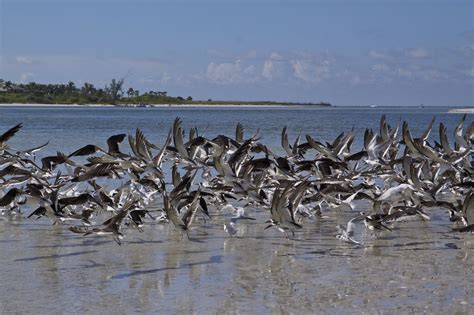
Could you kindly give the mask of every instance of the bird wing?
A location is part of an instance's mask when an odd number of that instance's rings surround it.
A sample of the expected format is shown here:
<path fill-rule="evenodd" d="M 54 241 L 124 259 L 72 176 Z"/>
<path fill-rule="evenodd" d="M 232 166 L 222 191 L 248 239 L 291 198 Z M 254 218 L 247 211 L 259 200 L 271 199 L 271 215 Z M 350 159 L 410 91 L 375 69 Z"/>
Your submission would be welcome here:
<path fill-rule="evenodd" d="M 126 134 L 118 134 L 112 136 L 107 139 L 108 151 L 109 154 L 116 154 L 120 153 L 119 147 L 118 144 L 122 142 L 126 136 Z"/>
<path fill-rule="evenodd" d="M 7 141 L 11 138 L 22 128 L 22 123 L 18 124 L 8 130 L 1 135 L 0 136 L 0 144 L 1 144 Z"/>
<path fill-rule="evenodd" d="M 462 136 L 462 131 L 465 119 L 466 119 L 467 114 L 464 114 L 460 121 L 456 127 L 454 132 L 455 140 L 455 144 L 456 150 L 459 150 L 464 147 L 467 147 L 467 144 L 465 140 Z"/>
<path fill-rule="evenodd" d="M 90 144 L 83 147 L 82 147 L 68 155 L 68 157 L 79 156 L 85 156 L 93 154 L 97 152 L 98 151 L 104 151 L 97 146 Z"/>
<path fill-rule="evenodd" d="M 169 220 L 177 227 L 185 228 L 186 226 L 182 219 L 180 218 L 176 208 L 171 204 L 171 201 L 169 196 L 165 193 L 163 195 L 163 200 L 164 210 Z"/>
<path fill-rule="evenodd" d="M 187 212 L 184 214 L 182 219 L 187 229 L 188 228 L 189 228 L 193 221 L 196 215 L 199 204 L 200 190 L 198 190 L 195 194 L 192 202 Z"/>
<path fill-rule="evenodd" d="M 347 223 L 347 224 L 346 230 L 347 234 L 348 237 L 353 237 L 354 235 L 355 226 L 354 221 L 355 219 L 359 219 L 357 217 L 352 219 Z"/>
<path fill-rule="evenodd" d="M 465 218 L 469 225 L 470 224 L 474 224 L 474 193 L 472 190 L 465 198 L 463 204 L 462 210 Z"/>
<path fill-rule="evenodd" d="M 236 127 L 236 134 L 235 138 L 236 142 L 241 143 L 243 142 L 244 130 L 244 129 L 241 123 L 238 123 Z"/>
<path fill-rule="evenodd" d="M 136 131 L 135 144 L 136 152 L 139 156 L 140 157 L 148 161 L 151 160 L 151 155 L 149 147 L 149 143 L 141 130 L 137 128 Z"/>
<path fill-rule="evenodd" d="M 189 159 L 189 155 L 184 145 L 183 138 L 183 132 L 181 126 L 181 121 L 179 117 L 177 117 L 173 125 L 173 136 L 174 144 L 180 155 L 184 158 L 185 158 Z"/>
<path fill-rule="evenodd" d="M 291 156 L 292 154 L 292 150 L 290 149 L 287 132 L 287 127 L 285 126 L 282 131 L 281 138 L 281 144 L 283 148 L 286 152 L 288 156 Z"/>
<path fill-rule="evenodd" d="M 155 166 L 160 167 L 161 167 L 161 164 L 166 151 L 166 148 L 169 144 L 171 140 L 171 129 L 170 129 L 166 140 L 158 154 L 153 158 L 153 162 Z"/>
<path fill-rule="evenodd" d="M 448 155 L 451 155 L 453 152 L 452 148 L 450 147 L 447 135 L 447 130 L 443 123 L 440 123 L 439 130 L 439 137 L 441 146 Z"/>
<path fill-rule="evenodd" d="M 108 176 L 111 172 L 113 168 L 114 164 L 106 163 L 108 164 L 102 164 L 92 167 L 87 171 L 81 175 L 77 176 L 70 181 L 74 182 L 77 182 L 89 180 L 89 179 L 101 176 Z"/>
<path fill-rule="evenodd" d="M 424 141 L 426 141 L 429 136 L 430 133 L 435 120 L 435 117 L 433 117 L 429 125 L 425 131 L 423 133 L 420 138 L 421 139 Z"/>

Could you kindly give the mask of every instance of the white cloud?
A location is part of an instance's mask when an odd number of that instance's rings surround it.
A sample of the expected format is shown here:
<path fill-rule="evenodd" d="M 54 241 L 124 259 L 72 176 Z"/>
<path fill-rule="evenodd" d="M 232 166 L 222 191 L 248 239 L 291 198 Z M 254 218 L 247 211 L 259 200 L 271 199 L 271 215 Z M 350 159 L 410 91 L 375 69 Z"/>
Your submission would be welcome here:
<path fill-rule="evenodd" d="M 210 57 L 213 58 L 223 58 L 228 57 L 228 53 L 225 52 L 217 49 L 211 48 L 207 50 L 207 52 Z"/>
<path fill-rule="evenodd" d="M 23 56 L 17 56 L 16 58 L 15 56 L 15 61 L 19 64 L 31 64 L 33 63 L 33 59 L 29 57 Z"/>
<path fill-rule="evenodd" d="M 264 63 L 262 71 L 262 76 L 267 79 L 270 80 L 272 80 L 274 75 L 272 74 L 275 72 L 275 68 L 276 68 L 273 61 L 269 59 L 267 60 L 265 60 Z"/>
<path fill-rule="evenodd" d="M 250 50 L 250 51 L 242 56 L 243 59 L 256 59 L 257 57 L 257 51 L 255 50 Z"/>
<path fill-rule="evenodd" d="M 390 67 L 388 65 L 384 64 L 375 64 L 371 66 L 371 70 L 375 72 L 388 72 L 390 71 Z"/>
<path fill-rule="evenodd" d="M 268 58 L 264 61 L 261 75 L 267 80 L 272 81 L 288 77 L 291 75 L 291 66 L 289 61 L 285 60 L 283 56 L 273 51 Z"/>
<path fill-rule="evenodd" d="M 150 84 L 154 84 L 158 81 L 157 80 L 151 77 L 141 77 L 140 79 L 139 77 L 139 82 L 143 84 L 150 85 Z"/>
<path fill-rule="evenodd" d="M 409 49 L 405 51 L 405 55 L 412 58 L 419 59 L 423 59 L 429 57 L 430 57 L 430 53 L 425 49 L 423 48 L 417 48 L 413 49 Z"/>
<path fill-rule="evenodd" d="M 426 65 L 422 65 L 415 63 L 393 63 L 389 64 L 381 63 L 371 65 L 370 70 L 369 81 L 373 83 L 376 82 L 401 82 L 409 80 L 419 82 L 417 83 L 438 81 L 455 80 L 446 71 L 442 71 L 432 66 Z"/>
<path fill-rule="evenodd" d="M 321 52 L 295 52 L 291 61 L 293 69 L 293 76 L 301 80 L 315 84 L 325 81 L 333 80 L 334 82 L 347 83 L 352 79 L 354 75 L 353 71 L 349 70 L 351 66 L 347 59 L 338 54 L 327 51 L 323 51 Z"/>
<path fill-rule="evenodd" d="M 469 44 L 471 45 L 466 45 L 460 48 L 460 51 L 467 57 L 474 57 L 474 44 Z"/>
<path fill-rule="evenodd" d="M 207 78 L 215 83 L 222 84 L 229 84 L 238 82 L 242 80 L 242 69 L 241 62 L 242 61 L 238 60 L 233 63 L 222 63 L 218 64 L 213 62 L 210 63 L 207 68 L 207 75 L 206 73 Z"/>
<path fill-rule="evenodd" d="M 328 59 L 321 60 L 292 60 L 293 71 L 293 75 L 297 78 L 301 80 L 309 83 L 318 84 L 324 81 L 334 77 L 342 76 L 342 71 L 341 73 L 337 72 L 333 68 L 333 62 Z"/>
<path fill-rule="evenodd" d="M 214 62 L 209 63 L 206 70 L 205 75 L 191 74 L 186 75 L 188 81 L 200 82 L 209 81 L 213 83 L 224 85 L 235 85 L 243 83 L 249 83 L 253 82 L 257 79 L 256 68 L 253 64 L 246 64 L 246 62 L 240 59 L 235 60 L 237 61 L 220 63 Z"/>
<path fill-rule="evenodd" d="M 307 72 L 307 69 L 308 67 L 306 63 L 302 61 L 294 61 L 293 64 L 294 76 L 302 80 L 306 81 L 310 80 L 309 79 Z"/>
<path fill-rule="evenodd" d="M 383 59 L 387 57 L 384 53 L 372 50 L 368 52 L 368 54 L 370 58 L 375 59 Z"/>
<path fill-rule="evenodd" d="M 272 52 L 269 57 L 269 59 L 273 60 L 277 60 L 280 61 L 284 60 L 283 56 L 275 52 Z"/>
<path fill-rule="evenodd" d="M 381 51 L 371 50 L 367 53 L 370 59 L 381 60 L 390 60 L 394 61 L 401 60 L 409 58 L 414 59 L 424 59 L 429 57 L 433 54 L 424 48 L 420 47 L 418 48 L 398 49 L 394 49 L 385 51 Z"/>
<path fill-rule="evenodd" d="M 253 75 L 256 71 L 256 67 L 253 65 L 249 65 L 251 66 L 246 67 L 243 71 L 244 74 L 249 75 Z"/>
<path fill-rule="evenodd" d="M 396 75 L 398 75 L 398 77 L 409 79 L 413 77 L 413 72 L 409 69 L 403 68 L 400 68 L 396 69 Z"/>
<path fill-rule="evenodd" d="M 34 79 L 36 76 L 36 74 L 34 73 L 28 72 L 30 73 L 24 73 L 20 75 L 20 82 L 23 83 L 28 83 L 34 81 Z"/>

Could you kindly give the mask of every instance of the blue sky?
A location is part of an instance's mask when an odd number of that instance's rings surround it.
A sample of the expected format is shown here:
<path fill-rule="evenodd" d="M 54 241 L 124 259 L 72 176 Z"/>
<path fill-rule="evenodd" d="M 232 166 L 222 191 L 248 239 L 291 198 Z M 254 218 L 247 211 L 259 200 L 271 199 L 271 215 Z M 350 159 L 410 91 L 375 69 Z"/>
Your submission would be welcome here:
<path fill-rule="evenodd" d="M 133 86 L 141 91 L 167 91 L 169 95 L 192 96 L 196 99 L 265 100 L 314 102 L 327 101 L 337 105 L 433 105 L 474 106 L 474 1 L 409 1 L 381 0 L 375 1 L 223 0 L 219 1 L 83 0 L 0 0 L 1 28 L 0 77 L 15 82 L 66 82 L 71 80 L 80 86 L 87 81 L 101 88 L 112 79 L 128 74 L 125 87 Z"/>

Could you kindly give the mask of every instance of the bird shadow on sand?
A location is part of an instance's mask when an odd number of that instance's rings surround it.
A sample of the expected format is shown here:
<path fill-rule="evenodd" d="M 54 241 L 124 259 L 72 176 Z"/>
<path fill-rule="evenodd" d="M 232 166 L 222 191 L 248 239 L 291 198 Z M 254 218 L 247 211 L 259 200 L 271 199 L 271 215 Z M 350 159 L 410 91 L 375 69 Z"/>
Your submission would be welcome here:
<path fill-rule="evenodd" d="M 13 240 L 0 240 L 0 243 L 11 243 L 18 242 L 21 240 L 17 240 L 11 239 Z"/>
<path fill-rule="evenodd" d="M 129 241 L 125 243 L 128 244 L 160 244 L 164 243 L 164 241 L 158 240 L 151 240 L 137 239 L 139 240 Z"/>
<path fill-rule="evenodd" d="M 98 263 L 92 260 L 88 260 L 89 264 L 81 264 L 73 267 L 69 267 L 57 269 L 49 269 L 44 271 L 49 272 L 66 271 L 69 270 L 81 270 L 85 269 L 100 268 L 108 266 L 105 264 Z"/>
<path fill-rule="evenodd" d="M 200 262 L 184 264 L 179 267 L 168 267 L 152 269 L 142 270 L 137 270 L 124 273 L 113 276 L 111 279 L 116 280 L 128 278 L 140 275 L 158 273 L 163 271 L 172 270 L 177 270 L 181 269 L 190 268 L 194 266 L 202 265 L 215 264 L 222 263 L 222 255 L 213 255 L 208 260 Z"/>
<path fill-rule="evenodd" d="M 90 250 L 92 251 L 84 251 L 76 252 L 65 254 L 57 254 L 53 255 L 41 256 L 32 257 L 16 259 L 14 260 L 15 262 L 32 261 L 46 259 L 53 259 L 62 258 L 66 257 L 83 255 L 84 254 L 95 253 L 98 251 L 94 250 Z"/>
<path fill-rule="evenodd" d="M 75 247 L 94 246 L 101 245 L 109 243 L 110 243 L 114 242 L 110 240 L 103 240 L 99 241 L 95 240 L 84 240 L 82 243 L 66 244 L 45 245 L 38 245 L 30 246 L 30 248 L 68 248 Z"/>

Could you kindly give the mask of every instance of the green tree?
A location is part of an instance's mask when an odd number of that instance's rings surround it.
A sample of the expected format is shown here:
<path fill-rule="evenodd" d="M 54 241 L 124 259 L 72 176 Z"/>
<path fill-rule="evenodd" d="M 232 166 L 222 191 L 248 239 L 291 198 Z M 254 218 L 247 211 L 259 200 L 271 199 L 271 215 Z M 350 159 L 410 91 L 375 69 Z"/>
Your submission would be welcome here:
<path fill-rule="evenodd" d="M 70 93 L 75 91 L 76 89 L 75 83 L 71 81 L 69 81 L 67 87 L 67 91 Z"/>
<path fill-rule="evenodd" d="M 82 93 L 87 96 L 91 96 L 91 95 L 95 94 L 96 90 L 92 83 L 85 82 L 83 87 L 82 88 Z"/>
<path fill-rule="evenodd" d="M 106 85 L 105 90 L 109 96 L 111 100 L 112 104 L 115 104 L 118 99 L 120 99 L 121 95 L 123 92 L 122 87 L 125 80 L 125 76 L 117 81 L 116 79 L 112 79 L 110 86 Z"/>

